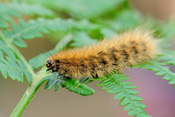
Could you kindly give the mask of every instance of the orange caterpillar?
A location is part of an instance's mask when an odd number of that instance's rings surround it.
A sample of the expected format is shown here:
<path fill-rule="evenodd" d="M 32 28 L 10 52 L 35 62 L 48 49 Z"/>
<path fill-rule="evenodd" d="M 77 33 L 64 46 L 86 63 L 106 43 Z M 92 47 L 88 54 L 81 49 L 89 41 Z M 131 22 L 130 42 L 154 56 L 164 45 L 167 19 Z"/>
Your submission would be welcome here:
<path fill-rule="evenodd" d="M 75 78 L 79 80 L 86 77 L 93 78 L 102 77 L 106 75 L 120 70 L 125 67 L 133 65 L 135 65 L 141 62 L 145 62 L 155 58 L 157 53 L 158 53 L 157 42 L 151 35 L 149 32 L 140 31 L 138 30 L 133 30 L 135 31 L 130 31 L 122 34 L 109 40 L 104 40 L 98 43 L 83 48 L 79 48 L 71 50 L 62 51 L 55 54 L 49 57 L 46 63 L 46 65 L 48 69 L 46 70 L 52 70 L 52 72 L 58 72 L 59 74 L 60 75 L 65 76 L 71 78 Z"/>

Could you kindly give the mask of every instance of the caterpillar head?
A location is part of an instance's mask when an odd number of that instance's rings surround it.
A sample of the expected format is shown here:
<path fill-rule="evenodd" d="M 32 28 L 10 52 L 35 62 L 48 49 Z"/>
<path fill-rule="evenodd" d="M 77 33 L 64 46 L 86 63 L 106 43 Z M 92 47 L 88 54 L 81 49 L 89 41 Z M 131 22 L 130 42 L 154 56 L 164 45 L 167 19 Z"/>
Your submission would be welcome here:
<path fill-rule="evenodd" d="M 53 61 L 55 60 L 49 59 L 48 59 L 46 63 L 46 67 L 48 68 L 47 71 L 52 70 L 52 72 L 57 72 L 58 70 L 59 64 L 58 66 L 59 60 Z"/>

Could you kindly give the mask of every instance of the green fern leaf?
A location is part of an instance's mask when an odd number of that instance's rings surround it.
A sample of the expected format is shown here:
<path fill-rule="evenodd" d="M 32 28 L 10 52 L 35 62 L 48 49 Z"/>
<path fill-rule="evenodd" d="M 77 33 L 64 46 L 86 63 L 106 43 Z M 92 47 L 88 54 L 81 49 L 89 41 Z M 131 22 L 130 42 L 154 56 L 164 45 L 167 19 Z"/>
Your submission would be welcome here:
<path fill-rule="evenodd" d="M 113 21 L 107 21 L 110 28 L 114 29 L 116 31 L 121 32 L 127 30 L 136 28 L 140 27 L 144 27 L 144 29 L 150 30 L 152 31 L 156 26 L 156 30 L 158 26 L 159 27 L 156 20 L 154 18 L 150 17 L 145 17 L 144 19 L 144 16 L 137 11 L 135 10 L 126 9 L 124 10 L 123 10 L 117 14 L 116 15 L 112 20 Z M 130 21 L 128 22 L 127 18 L 128 19 L 129 17 Z M 156 31 L 155 33 L 157 33 Z"/>
<path fill-rule="evenodd" d="M 105 38 L 109 39 L 116 36 L 117 34 L 117 32 L 109 28 L 103 28 L 102 27 L 101 32 L 104 36 Z"/>
<path fill-rule="evenodd" d="M 174 73 L 168 69 L 170 68 L 163 65 L 166 65 L 166 63 L 161 63 L 155 60 L 156 61 L 153 61 L 151 62 L 138 65 L 137 67 L 139 67 L 143 69 L 146 69 L 151 70 L 156 72 L 155 75 L 163 76 L 162 77 L 162 79 L 167 80 L 169 80 L 169 84 L 175 84 L 175 73 Z"/>
<path fill-rule="evenodd" d="M 16 59 L 16 57 L 12 50 L 8 47 L 6 43 L 5 43 L 1 40 L 0 39 L 0 43 L 1 49 L 0 47 L 1 58 L 5 57 L 4 56 L 4 54 L 2 53 L 4 53 L 10 57 L 10 58 L 15 59 Z"/>
<path fill-rule="evenodd" d="M 6 61 L 5 59 L 1 59 L 0 64 L 0 71 L 5 79 L 6 79 L 8 75 L 9 76 L 14 80 L 18 80 L 20 82 L 24 82 L 24 75 L 25 75 L 29 83 L 31 84 L 32 80 L 32 76 L 31 75 L 26 67 L 20 60 L 11 58 L 10 57 L 6 57 Z"/>
<path fill-rule="evenodd" d="M 70 42 L 70 39 L 74 41 L 71 45 L 71 46 L 80 47 L 92 44 L 98 41 L 92 39 L 84 32 L 78 31 L 80 32 L 74 32 L 73 36 L 69 37 L 66 37 L 61 40 L 54 49 L 45 53 L 39 55 L 35 57 L 30 60 L 29 61 L 30 65 L 32 65 L 33 69 L 37 69 L 45 64 L 47 57 L 57 52 L 63 48 L 63 46 L 65 46 L 64 42 L 65 43 L 68 44 L 66 43 Z"/>
<path fill-rule="evenodd" d="M 7 76 L 10 76 L 13 80 L 17 80 L 21 82 L 24 82 L 24 77 L 25 75 L 27 79 L 30 84 L 31 84 L 32 80 L 32 76 L 29 70 L 23 62 L 18 58 L 14 52 L 15 50 L 16 52 L 16 48 L 13 48 L 12 45 L 9 44 L 7 38 L 6 39 L 2 33 L 0 36 L 1 37 L 0 40 L 0 44 L 1 48 L 0 49 L 0 57 L 1 57 L 0 61 L 1 67 L 0 66 L 0 71 L 4 77 L 5 78 L 7 78 Z M 5 59 L 4 57 L 5 55 Z"/>
<path fill-rule="evenodd" d="M 8 27 L 8 23 L 2 19 L 0 19 L 0 28 L 7 28 Z"/>
<path fill-rule="evenodd" d="M 61 85 L 64 89 L 64 87 L 70 91 L 72 92 L 72 91 L 79 94 L 84 96 L 91 95 L 95 92 L 94 90 L 86 85 L 81 83 L 77 80 L 75 79 L 71 79 L 63 77 L 58 77 L 58 74 L 56 73 L 52 75 L 47 77 L 46 80 L 48 80 L 48 81 L 45 86 L 45 89 L 50 89 L 54 87 L 55 85 L 55 91 L 57 91 Z"/>
<path fill-rule="evenodd" d="M 20 27 L 14 23 L 12 23 L 12 31 L 7 30 L 3 30 L 3 34 L 2 32 L 0 36 L 1 38 L 0 44 L 3 46 L 0 48 L 0 52 L 3 59 L 3 53 L 5 53 L 8 57 L 12 58 L 17 61 L 22 59 L 24 63 L 24 60 L 26 65 L 29 71 L 30 76 L 33 76 L 31 75 L 35 73 L 34 72 L 32 68 L 25 60 L 17 49 L 16 49 L 14 45 L 18 46 L 19 47 L 25 47 L 25 45 L 22 40 L 23 39 L 31 39 L 35 37 L 39 37 L 42 36 L 41 33 L 48 33 L 49 31 L 53 31 L 58 30 L 65 31 L 70 30 L 76 26 L 75 24 L 77 23 L 78 25 L 78 22 L 74 22 L 73 20 L 60 20 L 62 19 L 48 20 L 40 19 L 36 21 L 32 20 L 28 23 L 27 23 L 22 20 L 20 22 L 21 27 Z M 19 76 L 17 80 L 22 82 L 24 81 L 19 79 L 23 79 L 23 78 Z M 31 83 L 31 79 L 30 77 L 26 77 L 30 84 Z M 17 79 L 15 78 L 17 77 L 13 78 L 11 74 L 12 79 Z M 81 24 L 84 25 L 84 22 Z M 79 26 L 78 28 L 80 28 Z"/>
<path fill-rule="evenodd" d="M 56 10 L 66 13 L 72 16 L 72 17 L 79 18 L 83 18 L 81 19 L 88 18 L 96 17 L 98 16 L 108 12 L 114 9 L 115 9 L 115 7 L 120 5 L 124 0 L 107 0 L 109 1 L 103 0 L 85 0 L 74 0 L 74 2 L 73 2 L 70 0 L 53 0 L 49 2 L 41 0 L 28 0 L 28 2 L 37 4 L 35 3 L 41 4 L 50 8 Z"/>
<path fill-rule="evenodd" d="M 32 39 L 37 37 L 41 37 L 43 35 L 40 33 L 49 33 L 51 31 L 68 31 L 66 32 L 73 30 L 71 29 L 84 30 L 93 30 L 99 27 L 88 22 L 83 20 L 78 22 L 71 20 L 72 19 L 66 20 L 58 19 L 50 20 L 46 20 L 41 18 L 37 20 L 30 20 L 27 24 L 24 20 L 20 20 L 20 22 L 19 22 L 21 27 L 20 27 L 14 23 L 12 23 L 12 32 L 8 31 L 9 30 L 4 30 L 4 32 L 5 36 L 9 38 L 10 41 L 14 44 L 19 47 L 26 47 L 26 45 L 22 40 L 22 39 L 26 39 L 27 40 Z"/>
<path fill-rule="evenodd" d="M 135 86 L 130 85 L 133 83 L 124 80 L 128 79 L 130 78 L 123 75 L 125 74 L 114 74 L 116 75 L 107 76 L 107 79 L 104 80 L 100 82 L 97 86 L 105 86 L 100 89 L 104 89 L 107 90 L 108 93 L 115 93 L 114 99 L 119 99 L 121 100 L 120 103 L 121 106 L 125 106 L 124 109 L 125 110 L 129 111 L 128 114 L 129 115 L 139 117 L 150 117 L 144 110 L 145 107 L 146 109 L 146 106 L 140 102 L 138 102 L 143 100 L 143 98 L 135 95 L 139 93 L 139 92 L 131 89 L 138 88 Z"/>
<path fill-rule="evenodd" d="M 16 48 L 14 45 L 18 46 L 19 47 L 26 47 L 26 44 L 21 40 L 24 39 L 31 39 L 33 38 L 42 36 L 41 32 L 42 33 L 47 33 L 51 31 L 69 31 L 73 29 L 73 28 L 77 28 L 81 31 L 82 27 L 78 27 L 78 24 L 83 25 L 87 25 L 87 22 L 82 21 L 78 22 L 76 22 L 72 20 L 66 20 L 58 19 L 52 20 L 38 19 L 37 21 L 33 20 L 32 20 L 28 23 L 22 20 L 20 20 L 20 27 L 14 23 L 12 23 L 12 31 L 11 31 L 4 29 L 2 34 L 0 36 L 2 41 L 0 41 L 0 43 L 2 46 L 2 48 L 0 48 L 1 54 L 2 57 L 4 52 L 6 54 L 10 57 L 15 59 L 13 60 L 21 60 L 22 57 L 23 62 L 25 61 L 25 65 L 28 66 L 29 71 L 31 71 L 28 73 L 34 74 L 32 67 L 33 66 L 34 69 L 36 69 L 42 65 L 44 65 L 46 59 L 39 58 L 41 57 L 41 56 L 36 59 L 33 61 L 32 61 L 32 66 L 30 65 L 28 64 Z M 93 29 L 95 29 L 94 28 L 93 24 L 91 28 L 91 26 L 86 26 L 88 27 L 84 28 L 88 30 L 88 28 Z M 38 63 L 40 64 L 34 65 L 36 62 L 35 60 L 41 60 L 42 59 L 42 61 Z M 54 53 L 60 49 L 56 48 L 54 48 L 56 49 L 50 52 Z M 29 83 L 31 83 L 31 79 L 30 77 L 27 77 L 28 81 L 30 81 Z M 23 78 L 21 77 L 20 76 L 17 80 L 24 82 L 22 81 L 24 80 L 19 80 Z M 46 54 L 43 54 L 42 57 L 46 58 Z M 58 47 L 61 49 L 60 47 L 63 47 L 64 44 Z M 11 79 L 16 79 L 16 78 L 11 77 L 13 78 Z M 47 55 L 48 57 L 48 54 Z"/>
<path fill-rule="evenodd" d="M 34 27 L 35 26 L 39 25 L 40 26 L 37 27 L 41 27 L 42 31 L 43 29 L 47 34 L 49 27 L 55 27 L 54 30 L 57 30 L 56 26 L 57 27 L 59 27 L 58 30 L 59 31 L 66 31 L 70 33 L 72 29 L 80 30 L 72 33 L 73 37 L 66 37 L 61 40 L 63 41 L 60 41 L 54 50 L 41 54 L 31 59 L 29 62 L 32 66 L 35 70 L 36 69 L 44 65 L 46 60 L 48 56 L 53 54 L 53 53 L 57 52 L 62 48 L 64 44 L 62 43 L 66 43 L 70 41 L 71 38 L 72 40 L 73 38 L 74 42 L 73 41 L 72 46 L 80 46 L 84 44 L 85 45 L 87 41 L 90 44 L 96 42 L 96 41 L 90 38 L 86 33 L 81 31 L 82 30 L 95 30 L 101 28 L 97 25 L 95 25 L 90 23 L 86 20 L 84 20 L 77 22 L 72 20 L 68 20 L 56 19 L 54 20 L 46 20 L 42 21 L 45 23 L 42 25 L 41 26 L 39 22 L 40 21 L 36 21 L 36 23 L 34 23 Z M 24 31 L 16 34 L 14 35 L 18 35 L 18 37 L 24 33 Z M 47 26 L 46 31 L 44 25 Z M 33 29 L 29 27 L 30 31 L 31 30 Z M 12 38 L 12 39 L 16 36 L 14 36 L 10 38 Z M 30 25 L 31 27 L 33 26 L 31 25 Z M 26 30 L 28 29 L 23 29 Z"/>
<path fill-rule="evenodd" d="M 136 27 L 140 24 L 141 24 L 142 21 L 141 14 L 137 13 L 139 12 L 129 10 L 125 10 L 121 12 L 119 12 L 121 13 L 117 15 L 113 22 L 110 22 L 110 26 L 116 30 L 119 31 L 130 29 L 132 26 L 132 28 Z M 130 21 L 128 23 L 128 19 L 129 17 Z"/>
<path fill-rule="evenodd" d="M 57 91 L 63 82 L 64 79 L 60 77 L 57 76 L 57 73 L 54 74 L 45 78 L 45 80 L 48 80 L 45 86 L 46 87 L 44 88 L 49 90 L 55 86 L 55 91 Z"/>
<path fill-rule="evenodd" d="M 13 21 L 10 16 L 16 17 L 20 17 L 21 15 L 19 14 L 32 15 L 47 16 L 54 16 L 54 13 L 50 10 L 42 7 L 38 5 L 32 5 L 22 4 L 12 3 L 8 3 L 4 4 L 0 3 L 0 24 L 3 24 L 1 25 L 0 26 L 0 28 L 7 28 L 8 26 L 8 22 L 12 23 Z"/>
<path fill-rule="evenodd" d="M 166 64 L 175 65 L 175 51 L 167 51 L 169 50 L 165 51 L 161 54 L 163 55 L 160 55 L 158 59 L 162 61 L 163 60 Z"/>
<path fill-rule="evenodd" d="M 90 38 L 86 32 L 82 32 L 78 31 L 80 32 L 75 32 L 72 39 L 74 41 L 71 45 L 71 46 L 76 47 L 83 47 L 89 45 L 90 45 L 97 42 L 96 40 Z"/>
<path fill-rule="evenodd" d="M 174 26 L 175 28 L 175 22 L 171 20 L 167 20 L 167 21 L 160 25 L 161 31 L 162 36 L 163 36 L 165 41 L 167 41 L 173 39 L 174 39 L 175 33 L 175 31 Z"/>
<path fill-rule="evenodd" d="M 41 67 L 45 64 L 47 57 L 59 51 L 65 47 L 72 39 L 72 35 L 70 34 L 66 35 L 63 39 L 61 39 L 54 49 L 47 52 L 39 55 L 35 57 L 30 60 L 29 59 L 29 63 L 32 67 L 32 68 L 36 70 L 37 69 L 40 67 Z"/>
<path fill-rule="evenodd" d="M 88 95 L 92 95 L 95 91 L 87 86 L 87 85 L 80 83 L 78 83 L 80 82 L 75 79 L 66 79 L 64 83 L 63 81 L 62 87 L 64 87 L 70 91 L 72 91 L 81 95 L 87 96 Z"/>
<path fill-rule="evenodd" d="M 46 62 L 47 57 L 50 55 L 54 54 L 56 51 L 57 50 L 52 50 L 50 51 L 49 51 L 45 53 L 39 55 L 29 60 L 29 64 L 31 65 L 34 70 L 38 69 L 38 68 L 43 66 Z"/>

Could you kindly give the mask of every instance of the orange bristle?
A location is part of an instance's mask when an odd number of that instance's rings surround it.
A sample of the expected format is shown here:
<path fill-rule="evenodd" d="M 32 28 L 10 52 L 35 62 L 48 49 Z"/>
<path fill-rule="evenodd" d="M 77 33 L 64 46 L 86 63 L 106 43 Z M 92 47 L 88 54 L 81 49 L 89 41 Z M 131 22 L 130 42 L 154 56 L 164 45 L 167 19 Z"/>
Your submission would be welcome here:
<path fill-rule="evenodd" d="M 52 72 L 57 72 L 61 75 L 71 78 L 81 79 L 85 77 L 94 78 L 99 77 L 103 77 L 108 74 L 118 71 L 122 70 L 125 67 L 138 64 L 139 63 L 148 61 L 155 58 L 158 53 L 157 42 L 151 35 L 151 33 L 137 30 L 133 30 L 135 31 L 130 31 L 122 34 L 109 40 L 104 40 L 100 42 L 87 47 L 69 50 L 59 52 L 49 57 L 47 62 L 46 64 L 48 68 L 48 70 L 52 70 Z"/>

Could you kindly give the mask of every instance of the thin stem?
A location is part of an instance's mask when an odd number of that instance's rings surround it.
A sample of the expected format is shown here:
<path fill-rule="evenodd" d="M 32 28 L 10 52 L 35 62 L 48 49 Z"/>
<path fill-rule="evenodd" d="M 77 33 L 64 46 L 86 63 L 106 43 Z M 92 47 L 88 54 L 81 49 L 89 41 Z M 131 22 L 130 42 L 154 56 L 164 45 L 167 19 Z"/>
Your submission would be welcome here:
<path fill-rule="evenodd" d="M 42 71 L 38 73 L 34 79 L 34 80 L 30 86 L 29 86 L 21 99 L 11 114 L 10 117 L 20 117 L 21 115 L 24 111 L 30 102 L 40 86 L 44 83 L 45 80 L 43 79 L 49 75 L 50 74 L 46 74 L 46 72 L 42 70 L 40 70 Z"/>
<path fill-rule="evenodd" d="M 45 79 L 45 77 L 49 76 L 51 74 L 46 73 L 45 68 L 44 66 L 37 74 L 33 72 L 33 75 L 32 80 L 32 84 L 29 86 L 21 99 L 11 114 L 10 117 L 17 117 L 21 116 L 21 115 L 24 111 L 30 102 L 40 86 L 44 83 Z M 73 35 L 69 34 L 67 35 L 59 42 L 55 48 L 56 49 L 60 50 L 61 49 L 71 41 L 72 36 Z M 18 56 L 21 60 L 21 56 L 22 58 L 23 61 L 23 57 L 20 53 L 18 53 L 19 51 L 14 50 L 14 51 Z M 31 67 L 27 62 L 26 62 L 25 58 L 23 62 L 25 62 L 28 64 L 25 64 L 30 66 L 27 67 Z M 8 40 L 6 43 L 8 44 Z M 33 69 L 31 68 L 32 70 L 33 71 Z"/>
<path fill-rule="evenodd" d="M 29 87 L 28 88 L 24 94 L 20 101 L 16 107 L 13 111 L 11 115 L 9 116 L 12 117 L 20 117 L 21 115 L 24 111 L 31 100 L 35 94 L 37 90 L 37 89 L 40 87 L 36 85 L 34 86 L 32 85 Z"/>
<path fill-rule="evenodd" d="M 54 49 L 58 51 L 59 50 L 63 49 L 72 39 L 72 34 L 70 34 L 72 33 L 68 34 L 62 38 L 59 42 L 59 44 L 58 42 Z"/>

